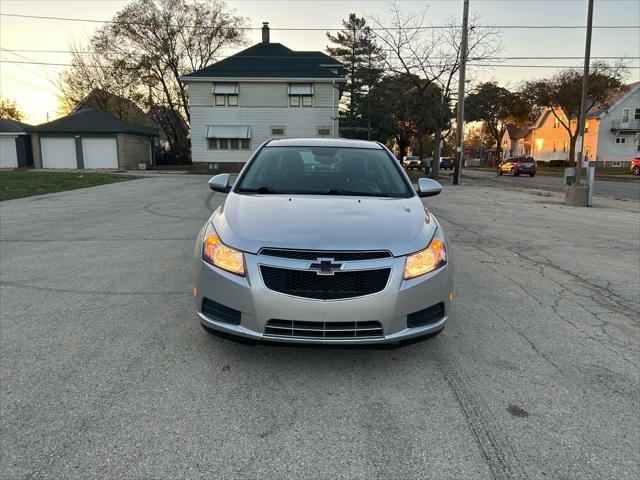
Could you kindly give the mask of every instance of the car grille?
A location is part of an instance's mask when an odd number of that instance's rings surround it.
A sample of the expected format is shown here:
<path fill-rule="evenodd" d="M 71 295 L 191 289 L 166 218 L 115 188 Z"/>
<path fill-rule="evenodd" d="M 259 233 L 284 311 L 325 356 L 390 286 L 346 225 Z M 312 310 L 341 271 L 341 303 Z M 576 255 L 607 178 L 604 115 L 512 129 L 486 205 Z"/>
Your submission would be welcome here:
<path fill-rule="evenodd" d="M 307 250 L 293 250 L 269 248 L 264 248 L 260 250 L 259 254 L 275 257 L 302 260 L 316 260 L 319 258 L 332 258 L 336 261 L 352 261 L 378 259 L 391 257 L 390 251 L 329 251 Z"/>
<path fill-rule="evenodd" d="M 372 294 L 383 290 L 387 283 L 391 269 L 389 268 L 353 271 L 344 271 L 336 272 L 332 275 L 319 275 L 314 271 L 287 269 L 261 265 L 261 272 L 265 286 L 271 290 L 290 295 L 299 297 L 326 300 L 342 299 L 362 296 Z"/>
<path fill-rule="evenodd" d="M 380 322 L 374 321 L 352 322 L 318 322 L 302 321 L 280 320 L 269 320 L 265 329 L 265 336 L 295 338 L 330 339 L 376 338 L 383 338 L 383 330 Z"/>

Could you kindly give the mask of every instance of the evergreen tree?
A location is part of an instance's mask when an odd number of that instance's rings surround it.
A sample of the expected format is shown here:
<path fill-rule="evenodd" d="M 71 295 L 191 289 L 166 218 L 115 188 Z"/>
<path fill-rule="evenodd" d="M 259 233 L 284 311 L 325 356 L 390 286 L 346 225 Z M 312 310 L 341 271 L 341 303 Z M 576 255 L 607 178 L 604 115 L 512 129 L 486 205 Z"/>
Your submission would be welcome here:
<path fill-rule="evenodd" d="M 362 103 L 367 96 L 367 92 L 378 82 L 382 73 L 381 65 L 383 60 L 383 53 L 381 48 L 376 42 L 372 31 L 366 24 L 366 19 L 357 17 L 353 12 L 348 18 L 342 22 L 343 29 L 334 35 L 327 31 L 327 38 L 336 46 L 328 46 L 327 51 L 330 55 L 342 62 L 345 66 L 345 76 L 347 80 L 345 88 L 345 104 L 344 116 L 347 121 L 347 125 L 354 125 L 366 126 L 358 112 L 368 112 L 365 116 L 368 124 L 370 108 L 362 108 Z"/>

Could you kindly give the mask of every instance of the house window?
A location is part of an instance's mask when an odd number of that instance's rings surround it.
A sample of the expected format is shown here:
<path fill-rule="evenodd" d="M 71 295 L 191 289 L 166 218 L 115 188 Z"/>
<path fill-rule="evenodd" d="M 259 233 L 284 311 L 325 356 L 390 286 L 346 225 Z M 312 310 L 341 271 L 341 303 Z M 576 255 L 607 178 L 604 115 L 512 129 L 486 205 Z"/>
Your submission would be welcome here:
<path fill-rule="evenodd" d="M 313 107 L 313 97 L 310 95 L 290 95 L 290 106 L 295 107 Z"/>
<path fill-rule="evenodd" d="M 278 126 L 276 127 L 271 127 L 271 136 L 274 137 L 281 136 L 285 136 L 286 134 L 286 128 L 283 126 Z"/>
<path fill-rule="evenodd" d="M 567 152 L 568 148 L 568 141 L 565 140 L 563 146 L 563 152 Z"/>
<path fill-rule="evenodd" d="M 291 107 L 313 107 L 313 92 L 314 94 L 313 84 L 309 83 L 293 83 L 288 85 L 288 94 L 290 99 L 289 103 Z"/>
<path fill-rule="evenodd" d="M 316 135 L 319 137 L 327 137 L 331 136 L 331 127 L 327 126 L 318 126 L 316 130 Z"/>
<path fill-rule="evenodd" d="M 640 108 L 635 108 L 634 113 L 634 119 L 636 120 L 640 120 Z"/>
<path fill-rule="evenodd" d="M 238 106 L 238 98 L 239 88 L 237 83 L 223 83 L 213 83 L 212 93 L 214 94 L 214 105 L 219 107 L 230 106 L 228 107 Z"/>
<path fill-rule="evenodd" d="M 585 124 L 584 129 L 584 133 L 587 133 L 589 128 L 589 121 L 586 121 Z"/>
<path fill-rule="evenodd" d="M 215 106 L 223 107 L 226 106 L 238 106 L 238 95 L 232 94 L 215 94 Z"/>
<path fill-rule="evenodd" d="M 609 165 L 612 167 L 622 167 L 622 162 L 620 161 L 613 161 L 608 164 Z"/>
<path fill-rule="evenodd" d="M 209 125 L 206 130 L 207 148 L 211 150 L 246 150 L 250 149 L 251 130 L 251 126 L 231 125 Z"/>
<path fill-rule="evenodd" d="M 554 139 L 553 146 L 553 152 L 556 152 L 557 148 L 556 147 L 556 142 Z"/>
<path fill-rule="evenodd" d="M 625 144 L 626 142 L 626 138 L 624 137 L 616 137 L 615 139 L 615 143 L 618 144 Z"/>
<path fill-rule="evenodd" d="M 640 153 L 640 136 L 637 140 L 636 148 L 636 152 Z"/>
<path fill-rule="evenodd" d="M 207 141 L 209 150 L 250 150 L 250 139 L 226 138 L 208 138 Z"/>
<path fill-rule="evenodd" d="M 553 129 L 554 128 L 559 128 L 560 124 L 559 119 L 556 117 L 554 117 Z"/>
<path fill-rule="evenodd" d="M 590 147 L 586 147 L 584 152 L 584 156 L 587 160 L 588 159 L 591 157 L 591 151 Z"/>
<path fill-rule="evenodd" d="M 630 113 L 630 109 L 628 108 L 624 108 L 623 110 L 622 121 L 623 123 L 627 123 L 629 121 Z"/>

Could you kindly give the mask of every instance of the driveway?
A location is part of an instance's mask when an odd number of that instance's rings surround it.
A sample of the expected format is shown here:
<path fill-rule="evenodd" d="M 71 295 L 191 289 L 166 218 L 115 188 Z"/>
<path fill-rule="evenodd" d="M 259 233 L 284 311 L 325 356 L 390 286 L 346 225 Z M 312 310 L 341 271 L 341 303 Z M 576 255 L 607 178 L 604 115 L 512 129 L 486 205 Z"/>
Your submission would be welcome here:
<path fill-rule="evenodd" d="M 264 346 L 248 347 L 205 334 L 196 321 L 190 289 L 193 240 L 199 228 L 224 195 L 209 192 L 205 176 L 164 176 L 0 203 L 0 346 L 1 478 L 13 479 L 274 478 L 435 478 L 468 479 L 591 478 L 638 479 L 639 409 L 639 216 L 627 201 L 578 210 L 562 206 L 562 195 L 491 188 L 486 186 L 450 187 L 427 203 L 447 229 L 456 253 L 456 298 L 450 323 L 439 338 L 394 350 L 326 349 Z"/>
<path fill-rule="evenodd" d="M 484 171 L 470 168 L 463 169 L 463 175 L 469 179 L 484 180 L 502 186 L 542 189 L 560 191 L 564 192 L 566 187 L 561 176 L 543 175 L 537 175 L 532 178 L 527 175 L 523 175 L 516 177 L 509 175 L 498 176 L 495 172 Z M 607 180 L 600 180 L 596 179 L 594 192 L 596 195 L 628 199 L 640 199 L 640 179 L 635 179 L 625 181 Z"/>

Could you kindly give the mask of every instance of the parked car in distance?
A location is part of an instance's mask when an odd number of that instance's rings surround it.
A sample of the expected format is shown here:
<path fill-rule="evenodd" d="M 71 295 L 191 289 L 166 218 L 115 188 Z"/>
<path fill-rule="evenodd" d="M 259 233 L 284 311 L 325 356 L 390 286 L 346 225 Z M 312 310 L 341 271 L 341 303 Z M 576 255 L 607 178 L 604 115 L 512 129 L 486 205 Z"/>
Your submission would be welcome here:
<path fill-rule="evenodd" d="M 640 176 L 640 155 L 638 155 L 632 160 L 631 165 L 631 170 L 632 174 L 636 176 Z"/>
<path fill-rule="evenodd" d="M 452 158 L 450 157 L 441 157 L 440 162 L 440 169 L 443 170 L 450 169 L 448 170 L 453 170 L 454 168 L 454 162 Z"/>
<path fill-rule="evenodd" d="M 498 165 L 497 170 L 498 175 L 502 175 L 505 173 L 509 173 L 515 176 L 519 176 L 521 174 L 527 174 L 534 178 L 536 171 L 536 163 L 533 157 L 523 156 L 525 157 L 515 157 L 504 160 Z"/>
<path fill-rule="evenodd" d="M 403 159 L 403 166 L 407 169 L 421 169 L 422 167 L 422 162 L 419 156 L 404 156 Z"/>
<path fill-rule="evenodd" d="M 315 138 L 272 140 L 264 143 L 252 156 L 233 185 L 228 174 L 215 175 L 208 183 L 212 190 L 227 194 L 224 202 L 204 224 L 196 240 L 194 264 L 194 292 L 197 315 L 203 328 L 211 333 L 240 337 L 251 343 L 260 341 L 298 343 L 342 344 L 401 344 L 438 334 L 447 322 L 453 296 L 453 266 L 448 240 L 439 222 L 424 206 L 421 198 L 439 194 L 442 186 L 432 179 L 419 178 L 416 189 L 391 152 L 381 143 L 344 139 Z M 332 170 L 314 169 L 317 164 L 336 165 Z"/>

